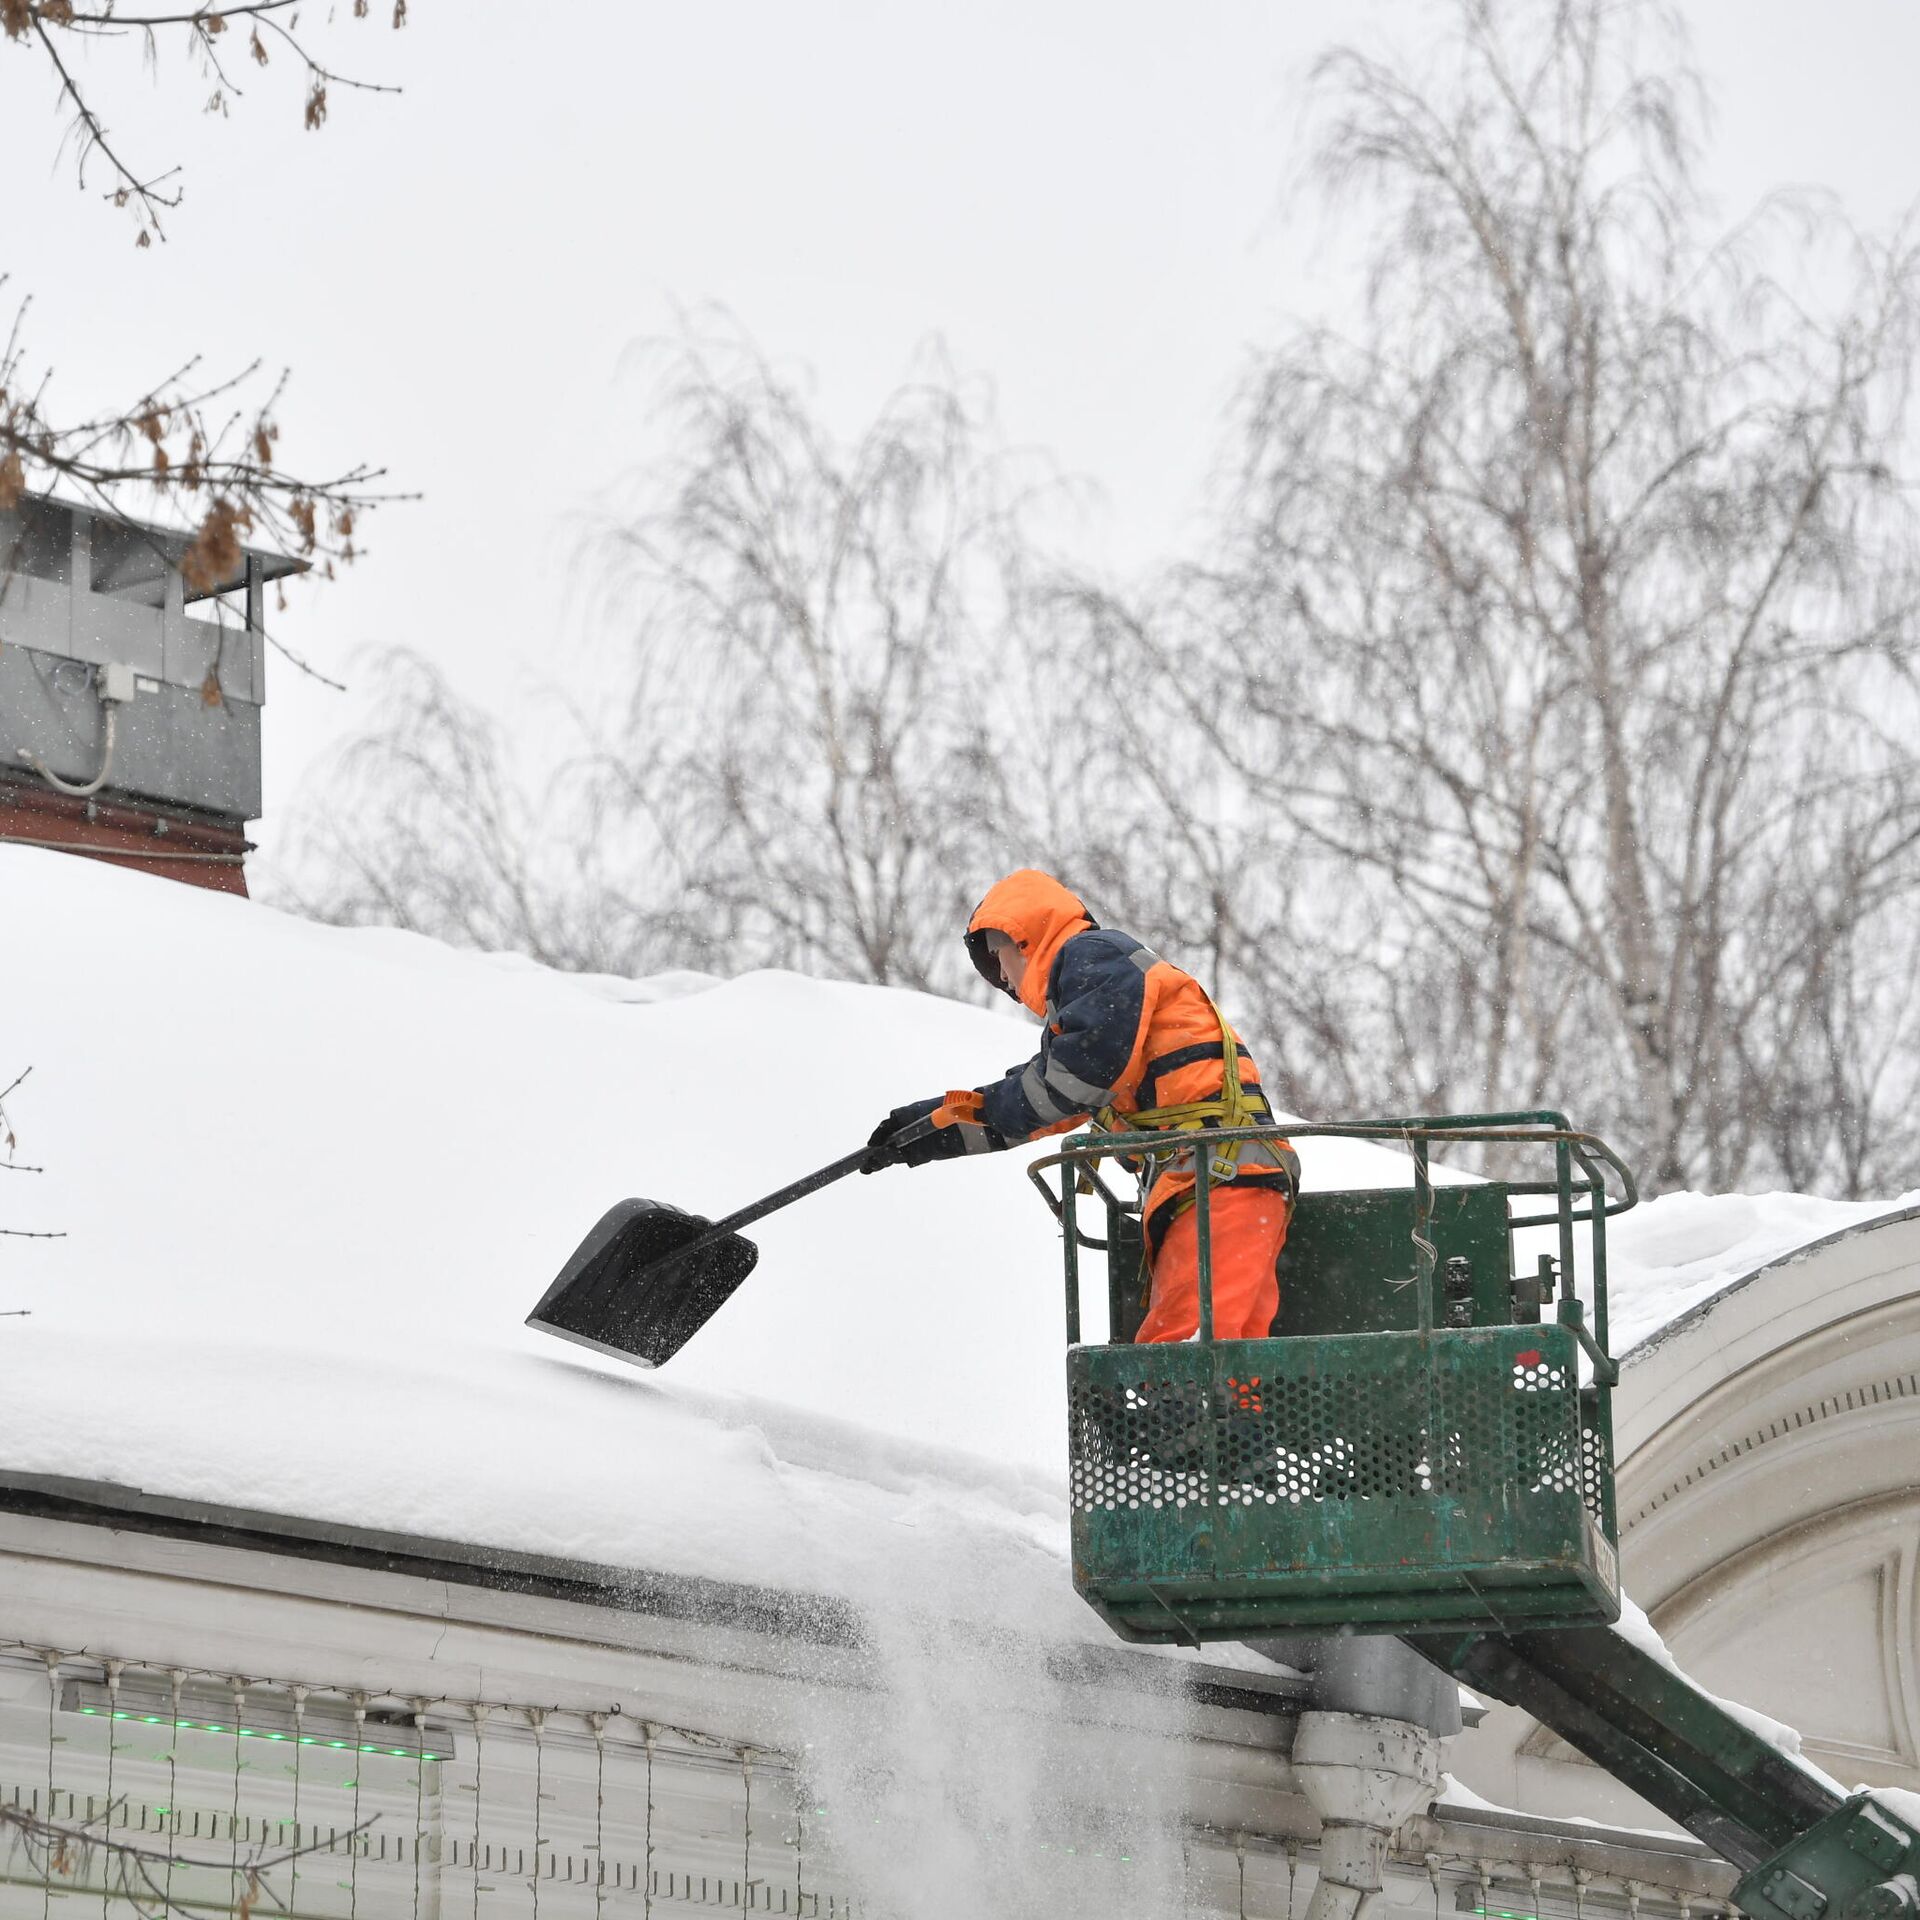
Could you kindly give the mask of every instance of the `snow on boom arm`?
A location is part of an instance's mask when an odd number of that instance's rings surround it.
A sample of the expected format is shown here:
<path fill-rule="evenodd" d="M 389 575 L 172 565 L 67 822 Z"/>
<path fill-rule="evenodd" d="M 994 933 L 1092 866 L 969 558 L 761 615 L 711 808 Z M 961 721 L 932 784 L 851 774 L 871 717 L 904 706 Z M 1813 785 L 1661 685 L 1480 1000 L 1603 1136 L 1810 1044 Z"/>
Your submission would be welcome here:
<path fill-rule="evenodd" d="M 1407 1635 L 1408 1644 L 1479 1691 L 1524 1709 L 1745 1873 L 1733 1897 L 1746 1912 L 1766 1920 L 1894 1920 L 1920 1912 L 1920 1837 L 1911 1821 L 1864 1792 L 1846 1798 L 1618 1628 L 1605 1626 L 1509 1634 Z"/>
<path fill-rule="evenodd" d="M 1076 1588 L 1124 1639 L 1168 1643 L 1312 1633 L 1391 1633 L 1470 1686 L 1526 1710 L 1743 1871 L 1734 1899 L 1760 1920 L 1920 1920 L 1920 1824 L 1891 1797 L 1843 1793 L 1680 1674 L 1649 1629 L 1621 1629 L 1610 1399 L 1619 1371 L 1607 1349 L 1606 1219 L 1636 1203 L 1634 1179 L 1612 1151 L 1553 1111 L 1286 1126 L 1286 1136 L 1368 1139 L 1406 1148 L 1413 1164 L 1411 1188 L 1300 1194 L 1280 1263 L 1281 1307 L 1269 1339 L 1128 1345 L 1138 1260 L 1137 1206 L 1105 1183 L 1101 1161 L 1168 1153 L 1161 1136 L 1099 1134 L 1070 1141 L 1029 1170 L 1062 1227 L 1066 1270 L 1073 1566 Z M 1550 1152 L 1553 1177 L 1434 1187 L 1427 1160 L 1434 1142 Z M 1080 1251 L 1107 1249 L 1110 1342 L 1080 1342 Z M 1558 1249 L 1516 1278 L 1511 1237 L 1519 1229 L 1551 1229 Z M 1197 1191 L 1203 1300 L 1211 1291 L 1205 1223 L 1210 1191 L 1204 1158 Z M 1091 1192 L 1106 1202 L 1104 1237 L 1081 1230 L 1077 1201 Z M 1246 1140 L 1278 1136 L 1271 1126 L 1237 1130 Z"/>

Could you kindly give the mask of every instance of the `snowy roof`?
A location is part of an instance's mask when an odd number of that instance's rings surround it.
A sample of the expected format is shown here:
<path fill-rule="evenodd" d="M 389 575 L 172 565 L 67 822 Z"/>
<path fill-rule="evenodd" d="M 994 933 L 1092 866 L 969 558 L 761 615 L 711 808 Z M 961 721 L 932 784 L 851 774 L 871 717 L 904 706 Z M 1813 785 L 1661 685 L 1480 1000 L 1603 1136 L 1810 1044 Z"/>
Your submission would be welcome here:
<path fill-rule="evenodd" d="M 1749 1195 L 1707 1195 L 1679 1191 L 1643 1204 L 1609 1229 L 1611 1345 L 1622 1356 L 1649 1345 L 1682 1319 L 1693 1316 L 1755 1274 L 1795 1254 L 1874 1223 L 1900 1217 L 1920 1206 L 1920 1189 L 1895 1199 L 1848 1202 L 1784 1192 Z"/>
<path fill-rule="evenodd" d="M 910 1576 L 963 1614 L 978 1604 L 1089 1631 L 1065 1576 L 1063 1321 L 1056 1237 L 1015 1155 L 847 1181 L 753 1230 L 763 1258 L 746 1286 L 668 1369 L 646 1374 L 536 1334 L 521 1322 L 577 1241 L 613 1200 L 635 1193 L 718 1214 L 849 1150 L 893 1104 L 997 1073 L 1032 1045 L 1024 1019 L 922 995 L 772 973 L 635 982 L 568 976 L 390 931 L 326 928 L 248 902 L 61 855 L 0 845 L 9 1008 L 0 1075 L 34 1069 L 11 1103 L 21 1158 L 47 1171 L 0 1184 L 0 1227 L 65 1231 L 59 1241 L 0 1240 L 0 1308 L 32 1310 L 1 1322 L 0 1470 L 114 1482 L 180 1498 L 608 1564 L 866 1597 Z M 1831 1203 L 1674 1197 L 1622 1222 L 1615 1255 L 1622 1345 L 1790 1240 L 1832 1231 Z M 1398 1183 L 1399 1156 L 1352 1142 L 1306 1142 L 1310 1186 Z"/>

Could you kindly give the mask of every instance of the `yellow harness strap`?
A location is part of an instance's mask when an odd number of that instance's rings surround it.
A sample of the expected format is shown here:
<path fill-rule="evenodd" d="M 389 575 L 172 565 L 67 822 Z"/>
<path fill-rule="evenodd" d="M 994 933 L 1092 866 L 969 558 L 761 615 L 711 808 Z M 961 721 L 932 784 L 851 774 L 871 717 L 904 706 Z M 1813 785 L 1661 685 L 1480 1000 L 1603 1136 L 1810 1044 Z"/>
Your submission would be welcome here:
<path fill-rule="evenodd" d="M 1093 1117 L 1095 1127 L 1114 1132 L 1163 1131 L 1199 1132 L 1210 1127 L 1238 1128 L 1255 1125 L 1272 1118 L 1264 1093 L 1246 1091 L 1240 1077 L 1237 1040 L 1217 1005 L 1208 995 L 1207 1001 L 1222 1034 L 1223 1084 L 1220 1096 L 1211 1099 L 1151 1108 L 1123 1114 L 1110 1105 Z M 1210 1157 L 1210 1177 L 1215 1184 L 1233 1180 L 1244 1141 L 1223 1142 Z M 1150 1163 L 1169 1158 L 1180 1149 L 1169 1149 L 1166 1155 L 1147 1155 Z"/>

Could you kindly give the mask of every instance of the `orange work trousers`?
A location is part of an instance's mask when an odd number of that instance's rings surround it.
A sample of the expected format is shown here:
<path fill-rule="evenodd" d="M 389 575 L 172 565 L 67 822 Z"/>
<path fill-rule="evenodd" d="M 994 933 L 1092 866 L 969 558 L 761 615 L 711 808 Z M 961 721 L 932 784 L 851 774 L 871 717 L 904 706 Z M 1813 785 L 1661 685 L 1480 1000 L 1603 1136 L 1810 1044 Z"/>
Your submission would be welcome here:
<path fill-rule="evenodd" d="M 1290 1217 L 1290 1201 L 1276 1186 L 1250 1183 L 1217 1189 L 1211 1195 L 1210 1228 L 1214 1331 L 1217 1339 L 1266 1338 L 1279 1305 L 1276 1261 L 1285 1241 Z M 1135 1336 L 1136 1343 L 1181 1342 L 1197 1334 L 1199 1315 L 1196 1210 L 1188 1206 L 1174 1219 L 1150 1264 L 1151 1286 L 1148 1312 Z"/>

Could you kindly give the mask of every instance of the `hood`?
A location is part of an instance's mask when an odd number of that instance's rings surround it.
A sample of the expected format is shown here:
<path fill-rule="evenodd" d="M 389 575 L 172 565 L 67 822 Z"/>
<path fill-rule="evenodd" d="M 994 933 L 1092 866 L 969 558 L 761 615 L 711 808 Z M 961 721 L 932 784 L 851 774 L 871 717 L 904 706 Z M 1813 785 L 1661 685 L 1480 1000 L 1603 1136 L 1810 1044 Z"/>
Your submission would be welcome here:
<path fill-rule="evenodd" d="M 1048 983 L 1055 958 L 1067 940 L 1096 924 L 1083 903 L 1054 877 L 1038 870 L 1022 869 L 997 882 L 980 902 L 969 923 L 968 933 L 997 930 L 1014 939 L 1026 956 L 1026 970 L 1018 996 L 1032 1013 L 1044 1017 Z"/>

